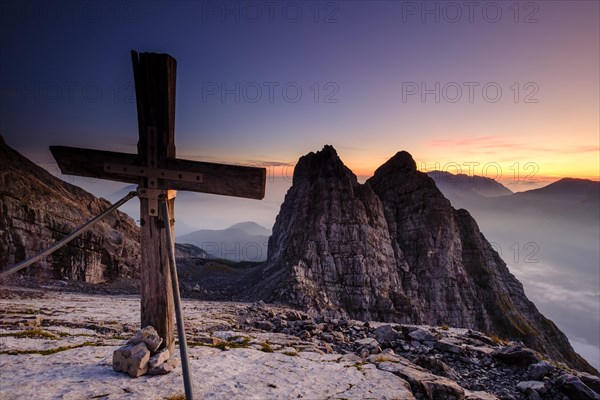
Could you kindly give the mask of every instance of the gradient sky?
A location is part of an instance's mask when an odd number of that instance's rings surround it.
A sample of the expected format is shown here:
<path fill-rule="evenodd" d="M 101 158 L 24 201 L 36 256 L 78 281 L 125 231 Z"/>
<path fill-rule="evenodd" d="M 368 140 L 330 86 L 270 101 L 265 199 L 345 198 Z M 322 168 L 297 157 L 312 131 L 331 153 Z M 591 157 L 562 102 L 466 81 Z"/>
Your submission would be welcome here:
<path fill-rule="evenodd" d="M 469 173 L 468 163 L 476 163 L 474 173 L 498 178 L 516 190 L 567 176 L 599 178 L 599 1 L 478 2 L 472 7 L 463 2 L 359 1 L 312 2 L 214 1 L 192 2 L 39 2 L 7 1 L 0 6 L 0 82 L 1 86 L 0 131 L 9 144 L 40 163 L 52 162 L 47 147 L 56 144 L 136 152 L 137 125 L 129 50 L 167 52 L 178 60 L 176 128 L 178 155 L 183 158 L 257 165 L 294 164 L 299 156 L 332 143 L 346 163 L 356 174 L 367 176 L 398 150 L 409 150 L 422 170 L 438 168 Z M 303 94 L 296 99 L 298 87 Z"/>
<path fill-rule="evenodd" d="M 138 133 L 130 50 L 168 53 L 178 60 L 175 137 L 178 157 L 268 167 L 267 197 L 260 201 L 191 193 L 179 193 L 175 209 L 178 235 L 197 229 L 220 229 L 248 219 L 272 227 L 298 157 L 331 143 L 344 162 L 363 180 L 400 149 L 411 152 L 421 170 L 441 169 L 496 178 L 513 190 L 527 190 L 566 177 L 600 179 L 600 1 L 480 1 L 474 2 L 414 1 L 178 1 L 34 2 L 0 1 L 0 132 L 8 144 L 63 179 L 112 200 L 120 199 L 123 185 L 60 175 L 48 150 L 48 145 L 65 145 L 135 153 Z M 549 290 L 539 275 L 545 272 L 514 269 L 537 304 L 550 304 L 544 296 L 566 293 L 560 281 Z M 567 329 L 576 348 L 598 367 L 598 343 L 573 336 L 575 331 Z M 134 200 L 122 208 L 135 218 L 140 204 Z M 575 286 L 583 290 L 591 280 L 584 278 Z M 562 312 L 553 302 L 549 314 Z M 597 287 L 590 296 L 597 302 Z"/>

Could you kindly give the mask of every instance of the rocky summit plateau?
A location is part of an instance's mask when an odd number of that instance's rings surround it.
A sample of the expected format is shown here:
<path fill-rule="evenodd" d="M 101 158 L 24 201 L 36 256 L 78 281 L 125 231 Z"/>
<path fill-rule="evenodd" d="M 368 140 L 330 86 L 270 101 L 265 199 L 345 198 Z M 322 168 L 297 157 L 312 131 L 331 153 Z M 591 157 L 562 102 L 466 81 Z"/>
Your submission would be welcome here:
<path fill-rule="evenodd" d="M 506 342 L 474 330 L 422 325 L 373 322 L 341 318 L 313 317 L 300 310 L 262 303 L 212 302 L 185 299 L 183 303 L 195 399 L 344 399 L 449 400 L 600 399 L 600 377 L 574 370 L 516 342 Z M 183 399 L 182 371 L 178 353 L 170 360 L 174 370 L 167 374 L 134 379 L 113 370 L 113 352 L 132 339 L 139 328 L 139 296 L 101 296 L 53 291 L 25 290 L 1 288 L 0 293 L 0 372 L 1 399 Z"/>

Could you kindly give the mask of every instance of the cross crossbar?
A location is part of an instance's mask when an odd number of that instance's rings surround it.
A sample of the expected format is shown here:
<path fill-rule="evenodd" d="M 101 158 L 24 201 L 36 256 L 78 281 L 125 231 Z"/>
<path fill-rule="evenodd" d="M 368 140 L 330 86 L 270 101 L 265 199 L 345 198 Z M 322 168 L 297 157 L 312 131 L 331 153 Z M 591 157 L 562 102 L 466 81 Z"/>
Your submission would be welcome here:
<path fill-rule="evenodd" d="M 167 171 L 192 174 L 194 179 L 172 179 L 171 174 L 166 179 L 159 177 L 169 189 L 192 191 L 245 198 L 256 199 L 263 199 L 265 194 L 266 169 L 260 168 L 203 162 L 172 158 L 167 158 L 166 163 L 166 168 L 157 168 L 162 172 Z M 103 179 L 136 184 L 140 183 L 140 176 L 151 176 L 135 172 L 149 167 L 140 164 L 137 155 L 125 153 L 61 146 L 51 146 L 50 149 L 62 173 L 72 175 Z M 106 165 L 120 165 L 121 169 L 107 170 Z M 130 171 L 123 171 L 122 167 L 131 167 Z M 200 175 L 200 180 L 195 178 Z"/>

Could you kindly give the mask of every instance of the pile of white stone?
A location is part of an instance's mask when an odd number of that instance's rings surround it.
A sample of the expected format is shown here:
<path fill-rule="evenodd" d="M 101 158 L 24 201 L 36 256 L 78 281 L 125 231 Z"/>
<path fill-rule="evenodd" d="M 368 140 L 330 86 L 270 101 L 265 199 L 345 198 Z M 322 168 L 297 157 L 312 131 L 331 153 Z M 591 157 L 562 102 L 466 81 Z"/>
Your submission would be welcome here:
<path fill-rule="evenodd" d="M 124 346 L 114 351 L 112 364 L 115 371 L 128 373 L 130 377 L 136 378 L 146 374 L 153 375 L 163 375 L 172 371 L 174 367 L 174 362 L 170 359 L 171 355 L 168 348 L 159 350 L 163 340 L 152 326 L 146 326 L 135 334 Z"/>

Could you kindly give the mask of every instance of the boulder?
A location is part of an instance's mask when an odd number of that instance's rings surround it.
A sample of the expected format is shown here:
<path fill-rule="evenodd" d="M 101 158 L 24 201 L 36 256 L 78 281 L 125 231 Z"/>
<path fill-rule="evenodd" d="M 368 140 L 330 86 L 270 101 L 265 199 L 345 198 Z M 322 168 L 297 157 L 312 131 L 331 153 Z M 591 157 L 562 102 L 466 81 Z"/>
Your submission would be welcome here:
<path fill-rule="evenodd" d="M 365 339 L 360 339 L 355 341 L 356 344 L 361 347 L 365 346 L 366 347 L 375 347 L 379 346 L 379 342 L 375 339 L 371 338 L 363 338 Z"/>
<path fill-rule="evenodd" d="M 543 378 L 555 368 L 547 362 L 543 360 L 537 363 L 529 365 L 528 370 L 528 376 L 533 380 L 539 380 Z"/>
<path fill-rule="evenodd" d="M 366 338 L 360 339 L 355 341 L 355 343 L 358 347 L 358 353 L 363 359 L 367 358 L 371 354 L 377 354 L 381 352 L 381 348 L 376 340 L 372 338 Z"/>
<path fill-rule="evenodd" d="M 128 373 L 130 377 L 136 378 L 145 374 L 148 370 L 148 364 L 151 353 L 144 342 L 141 342 L 136 344 L 128 344 L 114 351 L 113 356 L 113 361 L 112 366 L 115 371 Z"/>
<path fill-rule="evenodd" d="M 465 390 L 465 400 L 500 400 L 495 395 L 487 393 L 488 392 L 478 391 L 473 391 Z"/>
<path fill-rule="evenodd" d="M 398 332 L 390 325 L 383 325 L 377 328 L 376 327 L 374 334 L 375 334 L 375 338 L 380 344 L 385 345 L 389 347 L 390 343 L 394 341 L 398 338 Z"/>
<path fill-rule="evenodd" d="M 556 379 L 556 385 L 560 391 L 568 396 L 570 400 L 600 400 L 600 395 L 591 389 L 586 385 L 576 376 L 569 374 L 565 373 Z"/>
<path fill-rule="evenodd" d="M 510 365 L 514 365 L 522 367 L 526 367 L 531 364 L 536 363 L 540 361 L 540 356 L 534 351 L 530 349 L 517 345 L 512 346 L 504 347 L 493 352 L 492 356 L 501 361 L 505 363 Z"/>
<path fill-rule="evenodd" d="M 163 340 L 152 326 L 146 326 L 135 334 L 126 344 L 137 344 L 142 342 L 146 344 L 147 348 L 153 353 L 157 351 L 161 344 L 162 344 Z"/>
<path fill-rule="evenodd" d="M 524 393 L 527 395 L 528 400 L 542 400 L 542 398 L 540 394 L 535 390 L 532 388 L 527 388 Z"/>
<path fill-rule="evenodd" d="M 525 393 L 528 389 L 532 389 L 536 391 L 537 393 L 542 394 L 546 393 L 547 389 L 545 383 L 540 381 L 522 381 L 517 384 L 517 389 Z"/>
<path fill-rule="evenodd" d="M 159 365 L 152 367 L 148 369 L 148 375 L 165 375 L 172 371 L 173 370 L 175 366 L 173 360 L 168 360 Z"/>
<path fill-rule="evenodd" d="M 167 361 L 168 361 L 171 356 L 169 349 L 166 349 L 166 348 L 152 356 L 149 360 L 149 368 L 154 368 L 162 364 Z"/>
<path fill-rule="evenodd" d="M 421 328 L 419 328 L 409 333 L 408 336 L 412 339 L 421 342 L 430 341 L 434 342 L 438 340 L 437 339 L 436 335 L 435 335 L 429 331 Z"/>
<path fill-rule="evenodd" d="M 376 365 L 379 369 L 393 373 L 405 380 L 410 384 L 413 391 L 418 390 L 423 391 L 429 400 L 445 399 L 446 400 L 462 400 L 466 397 L 464 389 L 454 382 L 447 378 L 435 375 L 411 363 L 405 359 L 401 359 L 398 363 L 384 362 Z"/>
<path fill-rule="evenodd" d="M 443 376 L 449 378 L 453 380 L 457 380 L 461 377 L 454 370 L 441 360 L 434 357 L 430 357 L 419 355 L 413 362 L 417 365 L 426 369 L 439 376 Z"/>
<path fill-rule="evenodd" d="M 600 393 L 600 377 L 593 375 L 585 373 L 582 373 L 579 377 L 582 382 L 591 389 L 595 391 L 596 393 Z"/>
<path fill-rule="evenodd" d="M 441 351 L 456 354 L 462 354 L 466 351 L 465 350 L 462 346 L 449 342 L 451 341 L 443 340 L 439 340 L 441 341 L 436 342 L 434 346 L 437 349 Z"/>

